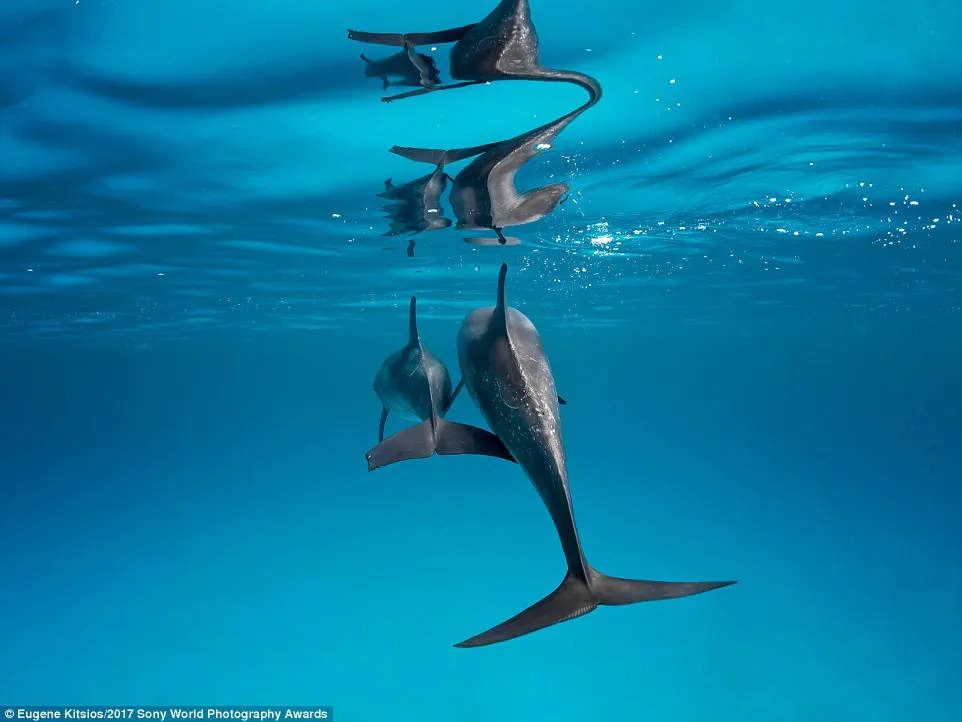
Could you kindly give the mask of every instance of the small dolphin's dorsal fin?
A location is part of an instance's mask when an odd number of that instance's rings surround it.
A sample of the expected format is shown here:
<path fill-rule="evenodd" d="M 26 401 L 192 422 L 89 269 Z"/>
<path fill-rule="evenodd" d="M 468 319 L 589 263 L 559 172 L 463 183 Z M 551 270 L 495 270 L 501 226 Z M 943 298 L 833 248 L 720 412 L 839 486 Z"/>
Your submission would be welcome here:
<path fill-rule="evenodd" d="M 507 309 L 505 297 L 505 281 L 508 267 L 507 263 L 503 263 L 500 269 L 498 281 L 497 301 L 492 320 L 492 327 L 506 334 L 507 330 L 506 325 L 506 309 Z"/>
<path fill-rule="evenodd" d="M 410 301 L 409 320 L 409 336 L 408 347 L 414 347 L 420 344 L 417 325 L 416 302 L 416 296 L 412 296 Z"/>

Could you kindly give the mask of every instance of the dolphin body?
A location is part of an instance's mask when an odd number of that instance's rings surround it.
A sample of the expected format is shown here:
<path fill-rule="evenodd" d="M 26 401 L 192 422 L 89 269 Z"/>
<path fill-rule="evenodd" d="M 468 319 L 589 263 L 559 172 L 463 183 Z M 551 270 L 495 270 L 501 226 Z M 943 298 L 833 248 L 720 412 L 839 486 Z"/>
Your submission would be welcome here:
<path fill-rule="evenodd" d="M 473 426 L 447 421 L 443 418 L 450 408 L 462 387 L 463 381 L 453 391 L 449 372 L 443 363 L 419 340 L 416 316 L 416 297 L 411 297 L 409 316 L 409 339 L 407 344 L 387 357 L 378 370 L 372 387 L 382 403 L 377 445 L 366 454 L 370 470 L 401 460 L 429 457 L 433 454 L 460 454 L 467 453 L 493 456 L 515 461 L 500 439 L 489 431 Z M 420 423 L 403 430 L 384 440 L 384 429 L 390 410 L 420 419 Z"/>
<path fill-rule="evenodd" d="M 387 209 L 391 228 L 382 236 L 396 236 L 407 232 L 413 236 L 423 232 L 448 228 L 452 223 L 450 219 L 444 217 L 441 205 L 441 197 L 450 178 L 439 163 L 433 172 L 421 177 L 396 186 L 390 178 L 385 181 L 385 190 L 377 195 L 391 202 Z M 410 237 L 407 254 L 410 258 L 414 255 L 415 241 Z"/>
<path fill-rule="evenodd" d="M 434 59 L 429 56 L 416 52 L 410 47 L 387 58 L 376 60 L 372 60 L 361 54 L 361 59 L 366 62 L 365 73 L 368 78 L 375 77 L 382 80 L 382 90 L 398 85 L 428 87 L 432 87 L 439 82 L 439 74 Z M 392 81 L 391 76 L 400 78 Z"/>
<path fill-rule="evenodd" d="M 458 338 L 458 355 L 463 383 L 489 425 L 502 441 L 538 491 L 555 525 L 567 563 L 567 573 L 556 590 L 521 613 L 487 631 L 455 645 L 459 647 L 476 647 L 506 641 L 588 613 L 601 605 L 625 605 L 639 602 L 685 597 L 729 585 L 736 582 L 670 582 L 625 579 L 606 576 L 590 566 L 584 555 L 573 515 L 554 379 L 538 332 L 530 319 L 505 303 L 506 264 L 501 265 L 496 306 L 476 309 L 464 319 Z"/>
<path fill-rule="evenodd" d="M 501 80 L 525 80 L 566 82 L 578 85 L 588 91 L 592 105 L 601 98 L 601 89 L 596 79 L 583 73 L 545 68 L 539 64 L 539 40 L 531 18 L 529 0 L 501 0 L 495 8 L 479 22 L 451 29 L 422 33 L 374 33 L 348 29 L 348 38 L 361 42 L 403 48 L 413 64 L 417 62 L 419 56 L 412 50 L 417 46 L 453 43 L 450 53 L 452 79 L 465 81 L 448 85 L 438 85 L 426 71 L 418 67 L 422 88 L 381 99 L 386 102 L 440 90 L 452 89 Z"/>

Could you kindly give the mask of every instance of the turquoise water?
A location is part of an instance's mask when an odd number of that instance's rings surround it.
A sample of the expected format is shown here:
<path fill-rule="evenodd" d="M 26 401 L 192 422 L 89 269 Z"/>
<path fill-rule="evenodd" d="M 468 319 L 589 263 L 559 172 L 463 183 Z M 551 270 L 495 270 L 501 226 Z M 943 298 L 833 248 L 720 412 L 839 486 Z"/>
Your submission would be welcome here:
<path fill-rule="evenodd" d="M 645 4 L 530 0 L 544 65 L 593 75 L 605 93 L 517 173 L 520 190 L 567 182 L 567 199 L 543 219 L 503 229 L 518 245 L 466 244 L 495 232 L 454 227 L 392 236 L 385 179 L 398 187 L 433 170 L 388 151 L 393 146 L 452 149 L 512 139 L 585 103 L 585 90 L 567 84 L 503 81 L 382 104 L 381 81 L 365 77 L 365 62 L 395 51 L 347 40 L 347 28 L 388 32 L 450 28 L 481 20 L 494 3 L 393 4 L 16 1 L 0 9 L 0 704 L 333 704 L 337 720 L 623 720 L 768 722 L 954 720 L 962 703 L 962 489 L 962 55 L 957 46 L 962 9 L 950 2 L 770 5 L 754 2 Z M 553 591 L 565 571 L 557 537 L 539 497 L 518 467 L 479 456 L 430 457 L 367 473 L 363 454 L 376 443 L 380 405 L 370 386 L 382 360 L 407 340 L 407 299 L 417 294 L 421 337 L 459 378 L 455 338 L 464 315 L 493 301 L 499 265 L 509 263 L 508 300 L 538 326 L 557 381 L 575 514 L 588 560 L 607 575 L 667 580 L 738 579 L 737 585 L 686 599 L 611 608 L 485 649 L 453 648 Z M 449 418 L 486 425 L 466 394 Z M 448 45 L 424 46 L 448 83 Z M 446 193 L 441 215 L 457 220 Z M 389 434 L 411 422 L 390 417 Z"/>

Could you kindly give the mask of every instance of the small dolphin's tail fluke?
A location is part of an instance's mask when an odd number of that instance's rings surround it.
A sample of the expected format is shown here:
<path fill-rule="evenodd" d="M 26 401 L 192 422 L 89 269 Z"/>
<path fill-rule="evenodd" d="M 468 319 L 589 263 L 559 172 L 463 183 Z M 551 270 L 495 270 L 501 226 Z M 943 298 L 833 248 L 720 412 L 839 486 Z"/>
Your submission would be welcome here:
<path fill-rule="evenodd" d="M 432 418 L 398 432 L 377 445 L 366 454 L 369 471 L 401 461 L 426 458 L 436 453 L 440 455 L 474 454 L 496 457 L 511 461 L 516 461 L 503 443 L 495 434 L 481 428 L 437 418 L 432 425 Z"/>
<path fill-rule="evenodd" d="M 458 41 L 463 37 L 474 27 L 475 23 L 463 26 L 439 31 L 415 33 L 375 33 L 348 29 L 348 38 L 359 42 L 399 47 L 449 43 Z"/>
<path fill-rule="evenodd" d="M 603 605 L 608 606 L 623 605 L 641 602 L 679 598 L 694 595 L 733 584 L 733 581 L 715 582 L 669 582 L 625 579 L 607 576 L 589 568 L 589 580 L 588 584 L 578 576 L 569 572 L 559 587 L 546 597 L 514 617 L 481 634 L 453 646 L 462 648 L 479 647 L 509 640 L 586 614 Z"/>
<path fill-rule="evenodd" d="M 393 146 L 389 152 L 416 162 L 428 163 L 437 166 L 443 166 L 449 163 L 455 163 L 478 155 L 499 144 L 497 142 L 484 145 L 472 147 L 446 150 L 418 148 L 399 146 Z"/>

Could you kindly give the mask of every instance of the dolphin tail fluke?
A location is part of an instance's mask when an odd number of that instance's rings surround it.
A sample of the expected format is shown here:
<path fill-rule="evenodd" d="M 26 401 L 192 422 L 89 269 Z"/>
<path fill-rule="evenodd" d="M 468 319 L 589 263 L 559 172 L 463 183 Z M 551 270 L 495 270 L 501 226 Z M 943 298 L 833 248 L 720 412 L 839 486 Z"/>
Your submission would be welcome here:
<path fill-rule="evenodd" d="M 479 647 L 509 640 L 585 615 L 600 606 L 626 605 L 640 602 L 679 598 L 694 595 L 733 584 L 733 581 L 715 582 L 668 582 L 625 579 L 606 576 L 591 568 L 587 585 L 577 574 L 569 573 L 559 587 L 546 597 L 514 617 L 481 634 L 453 646 L 461 648 Z"/>
<path fill-rule="evenodd" d="M 642 602 L 682 598 L 706 592 L 737 583 L 733 581 L 707 582 L 673 582 L 627 579 L 607 576 L 591 568 L 589 576 L 591 591 L 599 605 L 612 606 L 624 605 Z"/>
<path fill-rule="evenodd" d="M 517 615 L 487 631 L 454 645 L 460 648 L 480 647 L 513 639 L 586 614 L 594 610 L 598 605 L 589 588 L 583 581 L 569 574 L 560 585 L 549 595 Z"/>
<path fill-rule="evenodd" d="M 369 471 L 401 461 L 427 458 L 436 453 L 442 455 L 473 454 L 496 457 L 511 461 L 515 460 L 503 443 L 497 436 L 487 430 L 438 418 L 434 422 L 430 419 L 400 431 L 380 443 L 366 454 Z"/>
<path fill-rule="evenodd" d="M 438 419 L 437 424 L 437 453 L 441 455 L 451 455 L 470 454 L 490 456 L 514 462 L 514 458 L 499 437 L 489 431 L 470 425 Z"/>
<path fill-rule="evenodd" d="M 364 43 L 384 45 L 395 47 L 405 47 L 405 39 L 404 34 L 398 33 L 375 33 L 348 29 L 348 36 L 349 39 Z"/>
<path fill-rule="evenodd" d="M 390 152 L 416 162 L 428 163 L 437 166 L 441 166 L 451 163 L 455 163 L 480 154 L 497 144 L 493 143 L 480 146 L 447 150 L 418 148 L 399 146 L 392 146 Z"/>
<path fill-rule="evenodd" d="M 398 47 L 451 43 L 460 40 L 473 28 L 475 23 L 463 26 L 439 31 L 415 33 L 374 33 L 349 29 L 347 38 L 364 43 L 377 44 Z"/>
<path fill-rule="evenodd" d="M 369 471 L 401 461 L 429 457 L 435 452 L 434 433 L 429 419 L 418 424 L 399 431 L 383 441 L 366 453 Z"/>

